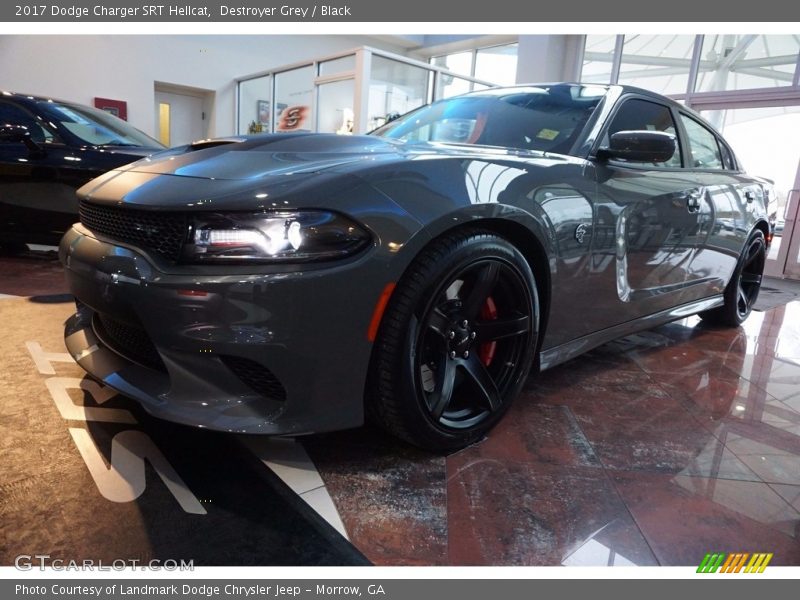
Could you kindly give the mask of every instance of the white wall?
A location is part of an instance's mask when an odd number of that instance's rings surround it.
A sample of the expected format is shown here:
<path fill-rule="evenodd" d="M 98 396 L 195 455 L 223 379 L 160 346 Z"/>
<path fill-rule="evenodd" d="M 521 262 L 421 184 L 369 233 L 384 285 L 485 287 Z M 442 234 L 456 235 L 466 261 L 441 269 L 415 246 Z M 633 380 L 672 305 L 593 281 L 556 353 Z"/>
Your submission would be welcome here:
<path fill-rule="evenodd" d="M 363 45 L 368 45 L 403 54 L 401 49 L 369 36 L 307 35 L 238 36 L 186 35 L 165 36 L 129 35 L 101 36 L 65 35 L 0 35 L 0 89 L 46 96 L 92 105 L 95 96 L 128 101 L 128 122 L 149 134 L 154 135 L 154 82 L 163 82 L 215 91 L 214 108 L 209 115 L 209 136 L 225 136 L 235 133 L 235 78 L 240 76 L 334 53 Z"/>

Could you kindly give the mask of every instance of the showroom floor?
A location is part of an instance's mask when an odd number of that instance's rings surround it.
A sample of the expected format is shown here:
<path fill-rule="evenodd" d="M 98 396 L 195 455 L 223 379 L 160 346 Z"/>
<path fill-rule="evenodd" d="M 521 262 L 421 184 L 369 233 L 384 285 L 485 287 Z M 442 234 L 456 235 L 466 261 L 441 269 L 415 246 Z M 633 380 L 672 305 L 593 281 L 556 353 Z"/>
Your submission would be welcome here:
<path fill-rule="evenodd" d="M 130 552 L 131 556 L 195 557 L 206 564 L 361 564 L 365 558 L 377 564 L 534 565 L 698 565 L 707 551 L 774 552 L 773 564 L 800 565 L 800 307 L 795 288 L 767 281 L 762 306 L 739 330 L 709 330 L 694 317 L 617 341 L 529 380 L 524 393 L 498 427 L 482 442 L 446 458 L 417 451 L 368 429 L 303 438 L 300 442 L 230 437 L 171 425 L 148 418 L 129 401 L 108 394 L 83 379 L 77 365 L 62 362 L 61 322 L 72 311 L 54 255 L 39 252 L 18 258 L 0 258 L 0 315 L 4 324 L 0 433 L 4 457 L 0 494 L 3 564 L 50 539 L 55 552 L 78 559 Z M 145 457 L 149 463 L 146 481 L 125 451 Z M 212 530 L 217 554 L 198 550 L 198 541 Z M 64 390 L 82 389 L 83 402 Z M 163 518 L 165 506 L 180 517 Z"/>

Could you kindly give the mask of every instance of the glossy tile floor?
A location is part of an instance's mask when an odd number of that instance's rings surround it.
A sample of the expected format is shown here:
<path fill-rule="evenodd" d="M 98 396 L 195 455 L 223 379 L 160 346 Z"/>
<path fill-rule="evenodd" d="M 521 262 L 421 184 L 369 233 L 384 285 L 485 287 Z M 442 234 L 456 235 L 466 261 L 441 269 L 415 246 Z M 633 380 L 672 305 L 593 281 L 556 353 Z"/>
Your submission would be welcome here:
<path fill-rule="evenodd" d="M 374 562 L 386 564 L 521 565 L 698 565 L 707 551 L 774 552 L 773 564 L 800 565 L 800 302 L 796 301 L 762 312 L 754 312 L 741 329 L 710 329 L 694 317 L 614 342 L 559 367 L 528 379 L 524 393 L 498 427 L 482 442 L 444 459 L 387 443 L 384 436 L 364 430 L 307 439 L 305 443 L 331 493 L 354 544 Z"/>
<path fill-rule="evenodd" d="M 484 441 L 446 458 L 417 451 L 369 428 L 304 438 L 288 462 L 266 442 L 254 450 L 266 464 L 291 465 L 290 487 L 302 496 L 324 487 L 333 499 L 332 520 L 369 559 L 377 564 L 462 565 L 698 565 L 707 551 L 774 552 L 773 565 L 800 565 L 800 300 L 754 314 L 736 330 L 709 329 L 694 317 L 611 343 L 559 367 L 530 378 L 524 392 L 498 427 Z M 58 264 L 46 260 L 0 259 L 0 294 L 31 295 L 64 292 Z"/>

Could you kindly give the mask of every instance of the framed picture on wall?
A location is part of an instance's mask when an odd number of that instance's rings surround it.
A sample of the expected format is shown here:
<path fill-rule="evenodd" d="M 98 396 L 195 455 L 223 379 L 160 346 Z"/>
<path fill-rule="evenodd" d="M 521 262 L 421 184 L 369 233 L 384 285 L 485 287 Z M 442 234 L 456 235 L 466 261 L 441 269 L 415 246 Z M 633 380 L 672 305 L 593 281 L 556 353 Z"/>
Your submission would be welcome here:
<path fill-rule="evenodd" d="M 94 97 L 94 106 L 99 109 L 103 110 L 123 120 L 127 120 L 127 102 L 125 101 Z"/>
<path fill-rule="evenodd" d="M 270 122 L 270 102 L 263 100 L 257 100 L 257 108 L 258 122 L 264 126 L 268 126 Z"/>

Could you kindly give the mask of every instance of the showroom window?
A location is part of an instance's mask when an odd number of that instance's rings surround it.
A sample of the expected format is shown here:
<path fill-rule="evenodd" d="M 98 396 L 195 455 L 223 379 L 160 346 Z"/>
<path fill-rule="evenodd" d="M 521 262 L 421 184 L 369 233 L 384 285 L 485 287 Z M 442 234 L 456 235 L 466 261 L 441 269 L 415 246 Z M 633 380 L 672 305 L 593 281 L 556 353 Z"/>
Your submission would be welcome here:
<path fill-rule="evenodd" d="M 614 35 L 586 35 L 585 39 L 584 52 L 581 75 L 581 82 L 588 83 L 608 83 L 613 81 L 612 70 L 614 63 L 615 49 L 618 36 Z"/>
<path fill-rule="evenodd" d="M 670 35 L 585 35 L 581 79 L 587 82 L 628 84 L 684 99 L 692 94 L 798 86 L 798 55 L 800 51 L 800 36 L 792 35 Z"/>
<path fill-rule="evenodd" d="M 429 72 L 424 68 L 379 56 L 373 56 L 371 63 L 368 109 L 369 119 L 368 130 L 379 127 L 392 118 L 406 113 L 428 102 Z"/>
<path fill-rule="evenodd" d="M 695 91 L 705 92 L 787 86 L 792 84 L 794 78 L 800 46 L 800 37 L 792 35 L 706 35 L 703 40 L 700 65 Z"/>
<path fill-rule="evenodd" d="M 342 53 L 239 78 L 237 82 L 237 135 L 306 131 L 343 134 L 367 133 L 395 117 L 406 113 L 431 101 L 474 90 L 486 89 L 499 84 L 494 79 L 484 80 L 452 71 L 440 65 L 458 67 L 457 63 L 445 61 L 436 65 L 368 47 L 360 47 Z M 509 50 L 489 49 L 478 57 L 482 69 L 498 62 L 508 61 Z"/>
<path fill-rule="evenodd" d="M 311 118 L 311 102 L 314 86 L 314 69 L 312 65 L 278 73 L 274 76 L 275 82 L 273 116 L 273 132 L 281 132 L 312 131 Z"/>
<path fill-rule="evenodd" d="M 430 63 L 436 66 L 445 68 L 455 73 L 468 76 L 472 74 L 474 66 L 473 62 L 474 56 L 474 51 L 465 51 L 431 58 Z"/>
<path fill-rule="evenodd" d="M 695 39 L 693 35 L 626 35 L 624 41 L 617 83 L 645 88 L 664 94 L 678 94 L 686 92 L 687 88 Z"/>
<path fill-rule="evenodd" d="M 271 131 L 271 121 L 270 100 L 272 93 L 272 77 L 268 75 L 239 82 L 239 108 L 238 131 L 242 134 L 248 134 L 267 133 Z"/>
<path fill-rule="evenodd" d="M 354 125 L 353 99 L 355 92 L 355 86 L 354 79 L 350 78 L 320 84 L 318 88 L 318 110 L 316 131 L 322 133 L 352 134 Z"/>
<path fill-rule="evenodd" d="M 499 85 L 512 85 L 516 83 L 516 76 L 518 49 L 518 43 L 513 43 L 481 48 L 433 57 L 430 60 L 430 64 L 446 68 L 454 73 L 494 82 Z M 459 91 L 447 95 L 453 95 L 470 91 L 472 89 L 463 89 L 459 87 Z M 441 87 L 449 92 L 454 92 L 456 88 Z M 455 82 L 454 86 L 461 86 L 462 84 Z"/>

